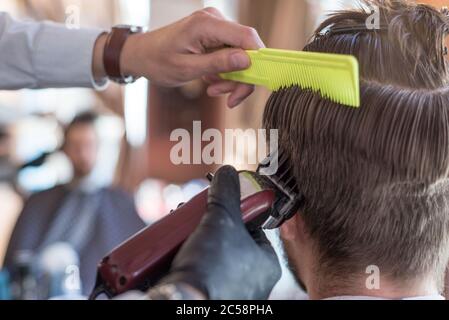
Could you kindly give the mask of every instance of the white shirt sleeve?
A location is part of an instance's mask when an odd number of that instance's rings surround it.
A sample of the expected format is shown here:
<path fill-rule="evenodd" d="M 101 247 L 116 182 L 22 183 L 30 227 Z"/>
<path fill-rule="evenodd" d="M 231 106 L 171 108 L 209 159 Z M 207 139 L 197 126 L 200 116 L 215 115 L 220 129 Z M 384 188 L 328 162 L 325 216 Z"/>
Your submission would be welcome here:
<path fill-rule="evenodd" d="M 19 22 L 12 19 L 8 14 L 0 12 L 0 89 L 11 90 L 26 88 L 36 89 L 40 88 L 91 87 L 99 90 L 106 86 L 107 80 L 105 79 L 99 82 L 94 81 L 92 73 L 92 59 L 95 42 L 98 37 L 103 31 L 99 29 L 83 29 L 71 30 L 62 25 L 49 22 Z"/>

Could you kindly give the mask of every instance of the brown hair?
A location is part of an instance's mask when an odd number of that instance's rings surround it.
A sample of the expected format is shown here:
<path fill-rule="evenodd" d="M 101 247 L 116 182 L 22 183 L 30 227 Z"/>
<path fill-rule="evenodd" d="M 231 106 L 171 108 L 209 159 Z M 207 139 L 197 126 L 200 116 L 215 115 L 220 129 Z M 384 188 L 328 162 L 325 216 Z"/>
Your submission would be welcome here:
<path fill-rule="evenodd" d="M 307 51 L 324 52 L 350 54 L 358 57 L 363 79 L 375 81 L 385 84 L 395 84 L 415 88 L 438 88 L 449 84 L 449 75 L 444 56 L 445 50 L 444 41 L 449 32 L 449 17 L 433 8 L 426 5 L 412 3 L 404 0 L 364 0 L 359 2 L 361 7 L 379 8 L 380 25 L 381 29 L 368 30 L 349 32 L 331 32 L 345 27 L 358 26 L 366 27 L 366 23 L 372 13 L 363 9 L 358 10 L 342 11 L 333 14 L 319 26 L 311 42 L 303 49 Z"/>
<path fill-rule="evenodd" d="M 349 31 L 332 33 L 332 28 L 354 26 L 364 24 L 370 13 L 361 10 L 337 12 L 321 25 L 306 50 L 353 54 L 359 59 L 361 70 L 361 108 L 355 109 L 333 103 L 312 92 L 295 87 L 283 89 L 273 94 L 267 104 L 264 116 L 264 126 L 268 129 L 279 129 L 280 149 L 285 151 L 291 162 L 294 177 L 305 200 L 300 210 L 308 231 L 316 242 L 320 257 L 319 265 L 324 274 L 350 282 L 350 273 L 361 274 L 370 265 L 378 265 L 382 274 L 396 280 L 407 280 L 432 274 L 440 281 L 448 260 L 449 238 L 449 101 L 448 74 L 444 59 L 443 39 L 449 28 L 449 19 L 429 6 L 411 4 L 405 1 L 376 1 L 362 2 L 379 6 L 384 30 Z M 331 28 L 326 35 L 321 31 Z"/>
<path fill-rule="evenodd" d="M 75 116 L 71 122 L 64 128 L 64 135 L 65 139 L 66 139 L 70 131 L 71 130 L 75 127 L 79 125 L 89 125 L 94 126 L 96 122 L 98 119 L 98 114 L 92 111 L 85 111 Z"/>

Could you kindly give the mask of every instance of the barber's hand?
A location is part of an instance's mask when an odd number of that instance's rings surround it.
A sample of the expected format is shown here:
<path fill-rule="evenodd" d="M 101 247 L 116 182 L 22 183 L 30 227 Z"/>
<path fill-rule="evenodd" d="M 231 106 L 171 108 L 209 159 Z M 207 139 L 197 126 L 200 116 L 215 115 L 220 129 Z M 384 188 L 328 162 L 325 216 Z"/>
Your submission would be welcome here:
<path fill-rule="evenodd" d="M 214 96 L 231 93 L 228 102 L 229 107 L 234 107 L 240 103 L 254 91 L 253 86 L 222 80 L 216 74 L 246 69 L 251 65 L 250 60 L 244 50 L 265 47 L 256 31 L 252 28 L 240 25 L 226 20 L 217 9 L 208 8 L 197 12 L 178 22 L 158 30 L 146 33 L 131 36 L 125 45 L 122 57 L 121 63 L 124 74 L 145 77 L 162 86 L 174 87 L 195 79 L 203 78 L 210 83 L 208 90 L 209 95 Z"/>
<path fill-rule="evenodd" d="M 228 166 L 220 169 L 213 180 L 209 194 L 207 212 L 199 227 L 183 246 L 173 262 L 171 270 L 168 276 L 162 280 L 160 284 L 188 284 L 206 295 L 209 299 L 220 300 L 242 299 L 247 300 L 266 300 L 281 274 L 279 262 L 273 249 L 262 230 L 253 231 L 250 235 L 243 222 L 240 207 L 240 188 L 238 175 L 234 168 Z"/>

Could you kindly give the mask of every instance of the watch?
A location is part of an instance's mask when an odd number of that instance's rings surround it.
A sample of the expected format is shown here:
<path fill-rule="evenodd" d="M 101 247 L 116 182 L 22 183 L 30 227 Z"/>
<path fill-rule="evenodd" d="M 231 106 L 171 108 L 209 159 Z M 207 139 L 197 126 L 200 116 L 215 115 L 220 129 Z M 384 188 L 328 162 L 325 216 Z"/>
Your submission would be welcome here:
<path fill-rule="evenodd" d="M 127 84 L 135 82 L 138 78 L 131 75 L 126 75 L 122 73 L 120 63 L 122 51 L 126 41 L 129 36 L 133 34 L 142 33 L 145 29 L 142 27 L 126 25 L 119 25 L 114 27 L 113 27 L 107 38 L 104 50 L 103 60 L 106 73 L 109 79 L 117 83 L 122 84 Z"/>

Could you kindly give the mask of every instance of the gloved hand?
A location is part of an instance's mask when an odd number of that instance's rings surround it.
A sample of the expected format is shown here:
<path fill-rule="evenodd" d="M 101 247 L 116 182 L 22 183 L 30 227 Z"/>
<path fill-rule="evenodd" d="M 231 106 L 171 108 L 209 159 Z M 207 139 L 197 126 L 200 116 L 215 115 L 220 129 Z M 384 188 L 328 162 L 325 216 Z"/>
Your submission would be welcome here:
<path fill-rule="evenodd" d="M 161 281 L 161 284 L 169 284 L 184 283 L 190 285 L 199 290 L 212 300 L 263 300 L 267 299 L 272 289 L 281 276 L 281 269 L 276 255 L 270 243 L 261 229 L 248 232 L 243 222 L 240 207 L 240 187 L 238 174 L 234 168 L 227 166 L 219 170 L 213 180 L 208 199 L 207 212 L 199 226 L 192 236 L 186 241 L 173 262 L 169 275 Z"/>

